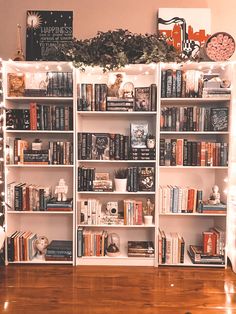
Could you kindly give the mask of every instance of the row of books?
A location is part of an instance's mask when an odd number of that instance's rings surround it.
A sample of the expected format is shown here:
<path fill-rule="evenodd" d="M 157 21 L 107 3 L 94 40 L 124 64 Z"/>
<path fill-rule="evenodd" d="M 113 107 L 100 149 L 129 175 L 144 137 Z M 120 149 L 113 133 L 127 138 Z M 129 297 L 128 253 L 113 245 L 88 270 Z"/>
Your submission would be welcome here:
<path fill-rule="evenodd" d="M 72 97 L 73 95 L 73 73 L 71 72 L 48 72 L 47 75 L 47 79 L 46 77 L 47 83 L 46 96 L 53 97 Z"/>
<path fill-rule="evenodd" d="M 72 142 L 66 141 L 49 141 L 47 145 L 43 144 L 49 148 L 45 149 L 36 150 L 30 149 L 30 144 L 27 140 L 23 140 L 20 138 L 16 138 L 14 139 L 9 137 L 7 140 L 7 150 L 8 148 L 6 159 L 8 164 L 54 164 L 69 165 L 73 164 L 73 146 Z"/>
<path fill-rule="evenodd" d="M 96 225 L 100 225 L 101 223 L 101 213 L 102 205 L 100 201 L 96 199 L 88 199 L 86 200 L 80 200 L 78 204 L 80 215 L 80 222 L 81 224 Z"/>
<path fill-rule="evenodd" d="M 162 107 L 161 114 L 160 127 L 162 131 L 228 131 L 228 107 L 214 107 L 210 108 L 200 107 L 195 106 L 193 107 Z"/>
<path fill-rule="evenodd" d="M 160 166 L 228 166 L 228 143 L 224 142 L 220 142 L 190 141 L 186 139 L 166 139 L 162 138 L 160 141 Z"/>
<path fill-rule="evenodd" d="M 125 135 L 120 134 L 102 133 L 91 133 L 85 132 L 83 133 L 78 133 L 78 159 L 81 160 L 144 160 L 154 160 L 156 156 L 155 153 L 155 149 L 146 147 L 141 148 L 131 147 L 130 137 Z"/>
<path fill-rule="evenodd" d="M 52 240 L 48 246 L 46 251 L 45 258 L 46 261 L 72 261 L 73 257 L 73 252 L 72 241 L 66 240 Z"/>
<path fill-rule="evenodd" d="M 188 71 L 181 70 L 167 69 L 161 71 L 161 98 L 171 98 L 188 97 L 193 98 L 198 97 L 202 97 L 203 85 L 203 72 L 196 70 L 186 70 Z"/>
<path fill-rule="evenodd" d="M 43 105 L 39 105 L 35 103 L 30 103 L 29 109 L 8 109 L 6 112 L 6 128 L 9 130 L 59 130 L 66 131 L 73 130 L 73 109 L 71 106 L 67 106 Z"/>
<path fill-rule="evenodd" d="M 153 241 L 128 241 L 128 257 L 138 257 L 153 258 L 155 255 L 155 251 Z"/>
<path fill-rule="evenodd" d="M 105 256 L 108 245 L 108 235 L 107 231 L 103 230 L 104 231 L 97 231 L 85 230 L 84 228 L 78 227 L 77 232 L 77 255 L 78 257 L 87 256 Z"/>
<path fill-rule="evenodd" d="M 129 137 L 121 134 L 99 133 L 90 133 L 78 133 L 78 159 L 81 160 L 120 160 L 129 159 L 129 144 L 130 140 Z"/>
<path fill-rule="evenodd" d="M 230 99 L 231 95 L 231 91 L 230 88 L 224 88 L 220 87 L 216 88 L 210 88 L 204 87 L 202 97 L 207 98 L 216 98 L 220 97 L 228 99 Z"/>
<path fill-rule="evenodd" d="M 43 186 L 32 184 L 20 183 L 12 182 L 7 185 L 7 205 L 10 210 L 21 211 L 72 211 L 73 207 L 73 202 L 71 198 L 69 198 L 65 201 L 57 201 L 57 199 L 53 197 L 52 198 L 51 187 L 47 186 Z"/>
<path fill-rule="evenodd" d="M 155 191 L 155 171 L 154 167 L 128 167 L 127 188 L 127 192 L 150 191 Z M 112 180 L 95 180 L 96 175 L 95 173 L 96 169 L 92 167 L 78 167 L 78 191 L 112 191 Z M 100 185 L 96 184 L 100 182 Z M 101 183 L 104 181 L 104 184 Z"/>
<path fill-rule="evenodd" d="M 108 86 L 105 84 L 99 84 L 83 83 L 78 86 L 79 97 L 78 102 L 78 111 L 156 111 L 157 93 L 157 89 L 156 84 L 152 84 L 148 87 L 138 87 L 134 88 L 134 96 L 130 97 L 118 97 L 110 96 Z"/>
<path fill-rule="evenodd" d="M 158 260 L 159 264 L 175 264 L 184 263 L 185 241 L 183 237 L 181 236 L 176 232 L 171 232 L 169 233 L 165 232 L 159 228 L 158 235 Z"/>
<path fill-rule="evenodd" d="M 8 260 L 9 262 L 20 261 L 30 261 L 35 257 L 36 253 L 36 249 L 34 243 L 34 242 L 37 238 L 37 234 L 30 231 L 16 231 L 11 234 L 11 235 L 7 237 L 7 246 Z"/>
<path fill-rule="evenodd" d="M 51 72 L 41 73 L 37 76 L 33 73 L 8 73 L 8 96 L 13 97 L 23 97 L 21 96 L 30 97 L 73 97 L 73 72 L 57 72 L 53 71 Z"/>
<path fill-rule="evenodd" d="M 168 185 L 166 186 L 159 186 L 159 212 L 164 214 L 169 213 L 201 213 L 210 214 L 208 213 L 215 214 L 226 214 L 226 204 L 221 203 L 214 205 L 208 203 L 208 201 L 203 202 L 203 191 L 196 188 L 190 187 L 176 186 Z"/>

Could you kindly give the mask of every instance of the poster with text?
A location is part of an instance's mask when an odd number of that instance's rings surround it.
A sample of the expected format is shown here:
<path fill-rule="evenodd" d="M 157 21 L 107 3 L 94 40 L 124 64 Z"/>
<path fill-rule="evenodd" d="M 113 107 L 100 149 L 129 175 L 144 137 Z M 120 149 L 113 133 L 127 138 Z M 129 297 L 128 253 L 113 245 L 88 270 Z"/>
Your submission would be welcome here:
<path fill-rule="evenodd" d="M 206 8 L 160 8 L 158 13 L 157 24 L 158 31 L 165 34 L 168 38 L 168 42 L 170 43 L 187 57 L 195 56 L 193 55 L 198 52 L 200 46 L 202 46 L 211 35 L 211 10 Z"/>
<path fill-rule="evenodd" d="M 72 40 L 73 36 L 73 11 L 27 11 L 26 32 L 26 60 L 30 61 L 45 60 L 49 60 L 48 56 L 56 47 L 60 49 L 60 46 Z"/>

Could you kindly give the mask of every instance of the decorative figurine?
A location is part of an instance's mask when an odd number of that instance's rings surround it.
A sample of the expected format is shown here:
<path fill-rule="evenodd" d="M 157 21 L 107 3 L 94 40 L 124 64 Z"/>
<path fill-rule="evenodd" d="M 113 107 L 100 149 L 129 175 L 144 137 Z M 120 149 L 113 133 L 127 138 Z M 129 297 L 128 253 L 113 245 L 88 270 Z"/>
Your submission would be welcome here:
<path fill-rule="evenodd" d="M 68 187 L 65 183 L 65 180 L 64 179 L 60 179 L 58 184 L 55 189 L 55 194 L 57 194 L 57 201 L 66 201 L 67 199 L 66 195 L 68 191 Z"/>
<path fill-rule="evenodd" d="M 115 82 L 108 87 L 108 96 L 116 97 L 119 98 L 120 96 L 120 88 L 123 81 L 123 75 L 119 73 L 117 74 L 116 75 Z"/>
<path fill-rule="evenodd" d="M 216 185 L 215 184 L 212 188 L 212 193 L 211 193 L 209 198 L 208 203 L 212 205 L 216 205 L 221 203 L 220 198 L 219 187 Z"/>
<path fill-rule="evenodd" d="M 36 249 L 37 253 L 37 257 L 42 258 L 45 256 L 47 245 L 48 247 L 49 242 L 48 238 L 44 236 L 40 236 L 34 241 L 34 245 Z"/>
<path fill-rule="evenodd" d="M 148 198 L 146 204 L 147 205 L 143 208 L 144 216 L 144 224 L 147 225 L 151 225 L 153 220 L 152 212 L 154 211 L 154 204 L 152 204 L 150 198 Z"/>

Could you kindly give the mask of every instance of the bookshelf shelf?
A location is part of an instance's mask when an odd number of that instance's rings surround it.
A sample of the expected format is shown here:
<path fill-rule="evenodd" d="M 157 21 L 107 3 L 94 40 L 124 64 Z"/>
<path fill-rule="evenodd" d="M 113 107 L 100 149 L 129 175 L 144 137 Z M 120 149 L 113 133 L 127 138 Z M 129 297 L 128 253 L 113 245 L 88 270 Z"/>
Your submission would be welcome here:
<path fill-rule="evenodd" d="M 53 134 L 74 134 L 74 131 L 66 131 L 50 130 L 7 130 L 4 132 L 9 133 L 14 133 L 31 134 L 50 134 L 48 135 Z"/>
<path fill-rule="evenodd" d="M 217 169 L 222 170 L 226 170 L 229 168 L 226 166 L 160 166 L 160 169 L 204 169 L 213 170 Z"/>
<path fill-rule="evenodd" d="M 104 195 L 108 194 L 111 195 L 155 195 L 155 192 L 147 192 L 149 191 L 141 192 L 118 192 L 114 191 L 108 192 L 103 192 L 87 191 L 77 191 L 78 194 L 85 194 Z"/>
<path fill-rule="evenodd" d="M 230 98 L 226 97 L 210 97 L 206 98 L 161 98 L 161 102 L 164 104 L 165 103 L 171 103 L 180 104 L 185 102 L 192 103 L 208 103 L 223 102 L 230 101 Z"/>
<path fill-rule="evenodd" d="M 191 259 L 190 258 L 187 253 L 186 253 L 184 257 L 184 263 L 165 264 L 159 264 L 160 267 L 166 266 L 170 267 L 168 266 L 175 267 L 173 266 L 184 267 L 202 267 L 219 268 L 224 268 L 227 266 L 224 264 L 196 264 L 192 263 Z"/>
<path fill-rule="evenodd" d="M 195 131 L 160 131 L 161 136 L 163 133 L 163 135 L 168 134 L 173 135 L 171 134 L 175 135 L 176 133 L 176 135 L 180 134 L 189 135 L 227 135 L 230 133 L 226 131 L 219 132 L 203 131 L 205 132 Z"/>
<path fill-rule="evenodd" d="M 6 97 L 5 100 L 7 101 L 20 102 L 24 102 L 26 101 L 31 102 L 29 101 L 38 102 L 44 101 L 51 102 L 69 102 L 73 102 L 73 97 Z"/>
<path fill-rule="evenodd" d="M 100 227 L 105 228 L 155 228 L 155 227 L 154 223 L 153 225 L 127 225 L 117 224 L 119 225 L 113 224 L 109 224 L 93 225 L 79 224 L 78 226 L 82 227 L 97 228 L 102 228 Z"/>
<path fill-rule="evenodd" d="M 155 111 L 151 111 L 147 112 L 143 111 L 77 111 L 77 114 L 83 116 L 100 116 L 105 115 L 103 116 L 108 116 L 113 115 L 111 116 L 118 115 L 131 115 L 144 116 L 148 115 L 147 116 L 151 115 L 152 116 L 157 114 L 157 112 Z"/>
<path fill-rule="evenodd" d="M 73 211 L 8 211 L 8 214 L 11 215 L 73 215 Z"/>
<path fill-rule="evenodd" d="M 17 165 L 5 165 L 5 167 L 10 168 L 42 168 L 40 167 L 45 168 L 72 168 L 75 166 L 71 165 L 39 165 L 41 164 L 37 165 L 27 165 L 29 164 L 25 165 L 19 165 L 15 164 Z"/>
<path fill-rule="evenodd" d="M 121 163 L 140 163 L 138 164 L 143 163 L 154 163 L 157 161 L 155 160 L 78 160 L 78 163 L 99 163 L 104 164 L 109 163 L 107 164 L 111 163 L 112 165 L 112 163 L 116 164 Z"/>
<path fill-rule="evenodd" d="M 217 217 L 225 217 L 228 215 L 226 214 L 220 214 L 214 213 L 210 214 L 206 213 L 208 214 L 202 213 L 159 213 L 160 216 L 184 216 L 188 217 L 191 216 L 208 217 L 214 216 Z"/>
<path fill-rule="evenodd" d="M 31 261 L 21 261 L 7 262 L 10 264 L 46 264 L 44 265 L 49 264 L 65 264 L 72 265 L 73 263 L 73 261 L 49 261 L 41 260 L 36 258 Z"/>
<path fill-rule="evenodd" d="M 77 265 L 100 265 L 100 266 L 104 265 L 125 266 L 154 266 L 155 264 L 155 259 L 153 258 L 138 258 L 123 256 L 119 256 L 115 258 L 109 257 L 110 256 L 98 257 L 95 256 L 91 257 L 86 257 L 78 258 L 77 261 Z"/>

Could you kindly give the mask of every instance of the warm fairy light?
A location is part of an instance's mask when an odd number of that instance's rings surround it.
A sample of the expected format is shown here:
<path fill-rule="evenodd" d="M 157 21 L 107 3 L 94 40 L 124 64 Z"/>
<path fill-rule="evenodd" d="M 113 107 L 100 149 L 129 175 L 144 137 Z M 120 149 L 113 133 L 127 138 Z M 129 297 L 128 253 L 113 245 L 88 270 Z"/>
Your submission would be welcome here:
<path fill-rule="evenodd" d="M 62 71 L 62 68 L 59 64 L 57 67 L 58 71 Z"/>
<path fill-rule="evenodd" d="M 45 70 L 49 71 L 47 70 L 49 70 L 49 66 L 45 66 Z"/>
<path fill-rule="evenodd" d="M 144 75 L 145 73 L 145 75 L 149 75 L 149 71 L 145 71 Z"/>
<path fill-rule="evenodd" d="M 226 177 L 225 179 L 224 177 L 224 182 L 226 182 L 227 184 L 228 180 L 228 177 Z"/>
<path fill-rule="evenodd" d="M 0 195 L 5 196 L 5 193 L 3 192 L 0 193 L 2 194 Z"/>
<path fill-rule="evenodd" d="M 37 69 L 41 68 L 40 67 L 38 64 L 34 67 Z"/>

